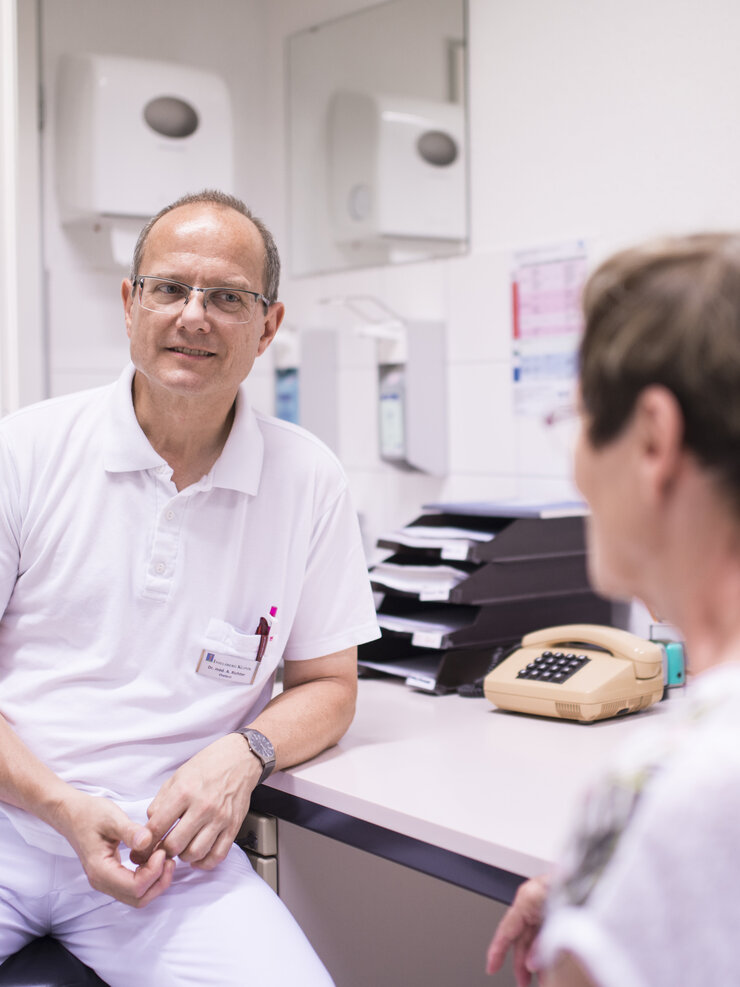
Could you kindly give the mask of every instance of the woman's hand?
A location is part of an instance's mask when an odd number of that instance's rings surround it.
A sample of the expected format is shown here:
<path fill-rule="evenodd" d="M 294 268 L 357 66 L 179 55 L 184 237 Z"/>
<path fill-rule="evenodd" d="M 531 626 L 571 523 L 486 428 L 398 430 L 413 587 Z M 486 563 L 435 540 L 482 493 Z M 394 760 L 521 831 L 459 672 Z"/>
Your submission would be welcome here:
<path fill-rule="evenodd" d="M 500 922 L 488 949 L 486 971 L 489 975 L 495 973 L 502 967 L 508 950 L 513 947 L 514 971 L 518 987 L 529 987 L 533 970 L 528 962 L 531 948 L 543 922 L 544 910 L 548 887 L 548 878 L 538 877 L 529 880 L 522 884 L 517 891 L 513 903 Z"/>

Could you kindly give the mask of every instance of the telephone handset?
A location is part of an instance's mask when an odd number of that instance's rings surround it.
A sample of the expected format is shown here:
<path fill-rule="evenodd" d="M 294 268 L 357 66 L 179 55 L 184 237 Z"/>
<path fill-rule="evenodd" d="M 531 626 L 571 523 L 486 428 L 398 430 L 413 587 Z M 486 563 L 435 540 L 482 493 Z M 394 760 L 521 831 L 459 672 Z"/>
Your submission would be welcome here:
<path fill-rule="evenodd" d="M 484 693 L 491 703 L 503 709 L 547 716 L 584 721 L 592 721 L 644 709 L 661 699 L 664 687 L 663 650 L 660 645 L 619 629 L 601 625 L 576 624 L 549 628 L 529 633 L 522 638 L 521 646 L 501 661 L 484 679 Z"/>

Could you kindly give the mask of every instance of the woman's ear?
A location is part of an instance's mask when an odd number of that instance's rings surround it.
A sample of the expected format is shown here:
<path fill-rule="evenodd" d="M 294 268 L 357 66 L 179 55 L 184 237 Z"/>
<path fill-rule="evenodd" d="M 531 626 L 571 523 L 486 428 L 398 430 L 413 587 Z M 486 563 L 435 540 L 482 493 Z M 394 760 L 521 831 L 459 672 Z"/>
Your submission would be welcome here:
<path fill-rule="evenodd" d="M 648 484 L 649 492 L 659 500 L 670 493 L 681 470 L 684 454 L 684 418 L 679 402 L 671 391 L 661 385 L 651 385 L 643 390 L 637 398 L 634 416 L 634 432 L 639 460 L 638 468 L 642 479 Z"/>

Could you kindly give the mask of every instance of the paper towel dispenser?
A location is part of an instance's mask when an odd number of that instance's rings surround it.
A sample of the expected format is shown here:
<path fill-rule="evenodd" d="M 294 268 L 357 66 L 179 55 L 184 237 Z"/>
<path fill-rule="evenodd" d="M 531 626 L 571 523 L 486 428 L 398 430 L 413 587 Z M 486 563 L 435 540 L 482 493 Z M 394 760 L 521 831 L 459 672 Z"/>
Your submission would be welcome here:
<path fill-rule="evenodd" d="M 330 150 L 329 193 L 336 242 L 362 242 L 393 239 L 429 239 L 461 241 L 466 237 L 466 220 L 464 112 L 461 104 L 384 95 L 341 91 L 334 94 L 329 109 Z"/>
<path fill-rule="evenodd" d="M 233 191 L 233 126 L 230 96 L 224 80 L 214 73 L 176 63 L 97 54 L 62 55 L 59 70 L 55 141 L 57 184 L 60 209 L 63 222 L 102 222 L 112 233 L 115 261 L 127 265 L 131 254 L 124 241 L 132 241 L 145 220 L 179 195 L 209 187 Z M 126 236 L 115 235 L 125 230 Z"/>

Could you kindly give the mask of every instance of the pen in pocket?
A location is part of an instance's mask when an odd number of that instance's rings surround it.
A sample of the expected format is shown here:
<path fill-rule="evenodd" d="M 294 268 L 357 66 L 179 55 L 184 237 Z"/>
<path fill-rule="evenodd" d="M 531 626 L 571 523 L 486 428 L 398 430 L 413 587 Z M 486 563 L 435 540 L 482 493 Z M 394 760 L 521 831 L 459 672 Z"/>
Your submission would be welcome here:
<path fill-rule="evenodd" d="M 268 644 L 270 631 L 270 625 L 264 616 L 260 618 L 255 634 L 259 634 L 260 638 L 256 659 L 258 662 L 262 660 Z"/>

